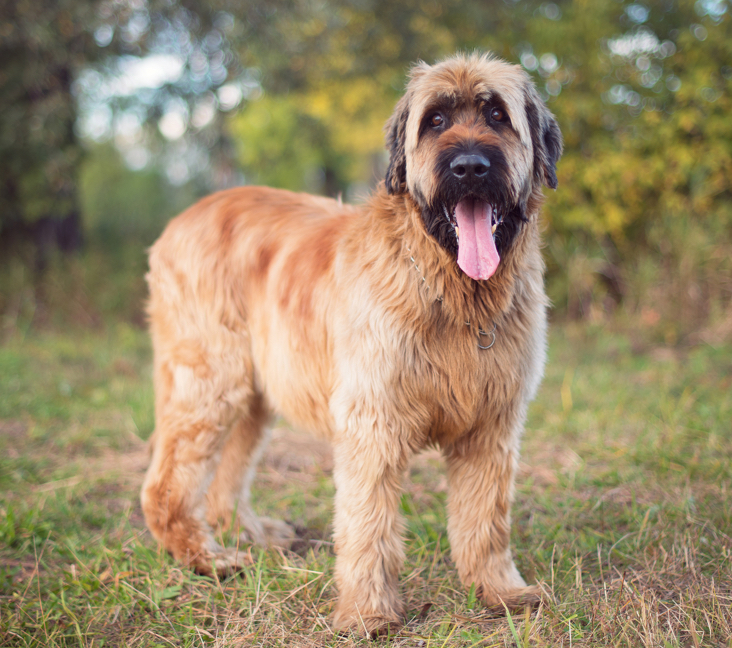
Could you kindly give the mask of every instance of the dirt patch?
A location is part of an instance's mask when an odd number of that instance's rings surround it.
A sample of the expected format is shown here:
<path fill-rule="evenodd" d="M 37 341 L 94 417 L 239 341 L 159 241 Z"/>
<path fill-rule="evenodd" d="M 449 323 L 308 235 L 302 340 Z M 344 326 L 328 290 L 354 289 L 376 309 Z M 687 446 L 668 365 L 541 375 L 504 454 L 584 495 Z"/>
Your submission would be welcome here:
<path fill-rule="evenodd" d="M 303 482 L 310 482 L 324 475 L 331 475 L 333 470 L 333 456 L 331 444 L 323 439 L 282 426 L 273 430 L 270 444 L 260 465 L 258 478 L 262 477 L 269 482 L 293 480 Z M 411 493 L 418 494 L 427 489 L 443 493 L 447 488 L 443 460 L 440 450 L 428 449 L 412 458 L 408 472 L 410 478 L 406 480 L 405 487 Z"/>
<path fill-rule="evenodd" d="M 7 420 L 0 420 L 0 434 L 7 439 L 22 440 L 25 438 L 28 426 L 25 422 L 13 419 L 9 419 Z"/>
<path fill-rule="evenodd" d="M 273 429 L 271 440 L 260 466 L 260 470 L 274 471 L 285 479 L 289 476 L 299 479 L 308 476 L 313 476 L 323 474 L 331 474 L 333 469 L 333 458 L 331 445 L 326 441 L 302 432 L 296 431 L 283 426 Z"/>
<path fill-rule="evenodd" d="M 12 419 L 0 420 L 0 436 L 4 441 L 4 451 L 9 459 L 18 459 L 21 455 L 22 448 L 26 442 L 28 427 L 26 423 L 20 420 Z"/>

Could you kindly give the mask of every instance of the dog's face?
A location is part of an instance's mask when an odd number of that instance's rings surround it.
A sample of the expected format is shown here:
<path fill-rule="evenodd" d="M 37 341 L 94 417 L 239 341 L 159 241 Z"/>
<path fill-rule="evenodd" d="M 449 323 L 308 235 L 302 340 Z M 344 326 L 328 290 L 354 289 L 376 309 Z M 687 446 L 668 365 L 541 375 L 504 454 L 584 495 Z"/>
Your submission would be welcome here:
<path fill-rule="evenodd" d="M 434 66 L 421 63 L 413 68 L 407 89 L 387 125 L 387 144 L 391 155 L 386 180 L 387 192 L 394 194 L 409 192 L 419 206 L 426 229 L 444 248 L 456 256 L 458 264 L 467 275 L 476 280 L 487 279 L 497 270 L 501 257 L 509 248 L 523 224 L 528 221 L 527 205 L 532 194 L 544 184 L 555 189 L 557 183 L 555 166 L 562 150 L 561 134 L 555 120 L 537 93 L 530 78 L 521 68 L 486 55 L 457 56 Z"/>

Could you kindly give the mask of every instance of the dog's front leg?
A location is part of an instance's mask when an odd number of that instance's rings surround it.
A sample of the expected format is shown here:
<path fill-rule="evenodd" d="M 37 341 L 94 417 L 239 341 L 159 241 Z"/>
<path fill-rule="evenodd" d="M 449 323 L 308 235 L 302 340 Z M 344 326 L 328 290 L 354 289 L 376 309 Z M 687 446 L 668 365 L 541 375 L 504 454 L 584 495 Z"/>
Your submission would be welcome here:
<path fill-rule="evenodd" d="M 403 475 L 408 459 L 408 450 L 402 447 L 397 438 L 386 431 L 370 430 L 362 436 L 354 435 L 336 442 L 334 450 L 334 478 L 336 487 L 335 510 L 336 580 L 339 591 L 339 599 L 334 616 L 334 628 L 339 631 L 351 630 L 373 636 L 393 631 L 401 625 L 404 611 L 398 588 L 398 575 L 404 559 L 402 532 L 399 505 Z"/>
<path fill-rule="evenodd" d="M 488 607 L 503 613 L 504 605 L 510 610 L 522 610 L 525 606 L 538 604 L 540 591 L 536 586 L 528 587 L 515 566 L 510 552 L 510 509 L 513 497 L 514 477 L 518 451 L 518 434 L 494 435 L 486 433 L 472 435 L 445 449 L 449 485 L 448 504 L 448 532 L 452 555 L 463 583 L 467 587 L 475 585 L 477 597 Z"/>

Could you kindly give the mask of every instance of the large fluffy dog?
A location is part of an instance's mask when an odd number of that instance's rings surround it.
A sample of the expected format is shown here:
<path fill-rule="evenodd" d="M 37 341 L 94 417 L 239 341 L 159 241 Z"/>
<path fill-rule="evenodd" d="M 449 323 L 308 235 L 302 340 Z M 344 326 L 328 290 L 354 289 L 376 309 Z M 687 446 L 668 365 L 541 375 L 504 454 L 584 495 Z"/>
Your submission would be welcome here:
<path fill-rule="evenodd" d="M 246 542 L 285 544 L 293 537 L 288 524 L 254 515 L 248 490 L 265 438 L 263 426 L 274 410 L 296 425 L 329 438 L 334 445 L 336 579 L 340 595 L 333 621 L 337 629 L 360 628 L 372 633 L 398 624 L 404 613 L 397 581 L 403 555 L 399 506 L 401 482 L 411 454 L 431 444 L 444 451 L 449 479 L 449 540 L 461 580 L 488 606 L 516 608 L 537 601 L 537 589 L 526 585 L 513 563 L 509 544 L 511 503 L 519 443 L 527 407 L 538 386 L 545 358 L 546 309 L 538 218 L 543 184 L 556 187 L 555 164 L 562 151 L 560 131 L 526 74 L 519 68 L 488 56 L 453 57 L 434 66 L 418 63 L 386 129 L 390 160 L 386 179 L 364 207 L 350 207 L 333 200 L 266 188 L 242 187 L 209 196 L 173 220 L 151 251 L 149 281 L 157 415 L 152 460 L 142 492 L 143 507 L 151 533 L 177 558 L 198 569 L 229 571 L 243 564 L 245 554 L 221 546 L 214 540 L 213 525 L 235 521 Z"/>

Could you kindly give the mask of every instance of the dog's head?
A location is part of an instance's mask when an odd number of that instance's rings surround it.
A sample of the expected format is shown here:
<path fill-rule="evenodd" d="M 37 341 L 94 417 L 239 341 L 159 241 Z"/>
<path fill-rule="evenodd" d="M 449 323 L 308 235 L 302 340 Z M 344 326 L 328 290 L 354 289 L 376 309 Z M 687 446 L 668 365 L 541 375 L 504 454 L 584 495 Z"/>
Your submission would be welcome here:
<path fill-rule="evenodd" d="M 501 257 L 509 248 L 523 225 L 532 215 L 526 212 L 530 197 L 544 185 L 557 188 L 556 163 L 562 152 L 562 139 L 557 123 L 537 93 L 529 76 L 518 66 L 508 64 L 489 55 L 455 56 L 431 67 L 421 62 L 413 68 L 407 89 L 386 126 L 390 160 L 386 177 L 387 192 L 394 194 L 409 192 L 420 208 L 425 228 L 447 250 L 457 256 L 458 265 L 473 279 L 487 279 L 496 271 Z"/>

